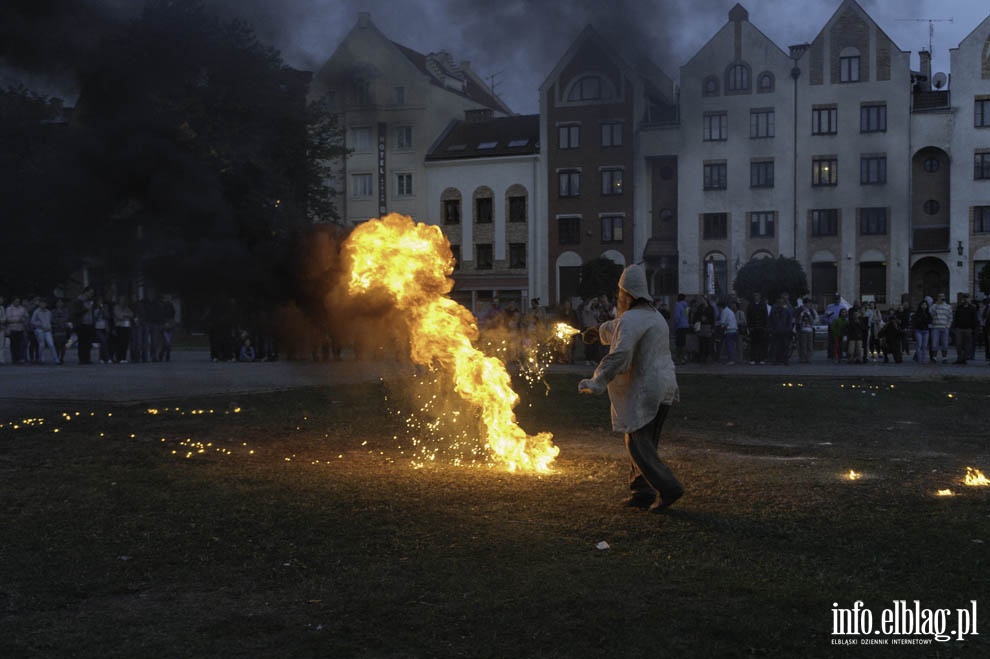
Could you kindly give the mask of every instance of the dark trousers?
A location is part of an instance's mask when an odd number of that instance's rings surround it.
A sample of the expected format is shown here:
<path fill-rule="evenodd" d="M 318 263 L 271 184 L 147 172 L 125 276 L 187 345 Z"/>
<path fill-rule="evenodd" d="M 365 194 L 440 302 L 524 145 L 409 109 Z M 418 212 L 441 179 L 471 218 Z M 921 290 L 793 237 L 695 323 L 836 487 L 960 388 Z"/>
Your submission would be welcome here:
<path fill-rule="evenodd" d="M 750 325 L 750 360 L 758 363 L 766 360 L 767 344 L 767 330 L 764 328 L 755 328 Z"/>
<path fill-rule="evenodd" d="M 668 467 L 660 459 L 658 454 L 659 440 L 663 424 L 670 409 L 670 405 L 661 405 L 655 418 L 645 426 L 624 436 L 630 459 L 629 487 L 634 497 L 643 499 L 654 498 L 657 492 L 662 499 L 681 495 L 685 489 Z"/>
<path fill-rule="evenodd" d="M 93 325 L 80 324 L 76 329 L 78 342 L 77 347 L 78 362 L 81 364 L 91 364 L 91 359 L 92 343 L 94 339 L 95 330 Z"/>

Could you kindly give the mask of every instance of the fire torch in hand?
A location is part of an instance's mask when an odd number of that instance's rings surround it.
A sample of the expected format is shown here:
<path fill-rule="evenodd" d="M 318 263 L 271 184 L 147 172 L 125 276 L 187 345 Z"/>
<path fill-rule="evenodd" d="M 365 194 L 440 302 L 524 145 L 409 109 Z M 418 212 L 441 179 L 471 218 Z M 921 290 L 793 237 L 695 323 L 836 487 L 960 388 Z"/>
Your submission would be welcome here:
<path fill-rule="evenodd" d="M 582 341 L 586 344 L 594 344 L 598 343 L 600 339 L 598 326 L 593 326 L 586 329 L 581 333 Z"/>

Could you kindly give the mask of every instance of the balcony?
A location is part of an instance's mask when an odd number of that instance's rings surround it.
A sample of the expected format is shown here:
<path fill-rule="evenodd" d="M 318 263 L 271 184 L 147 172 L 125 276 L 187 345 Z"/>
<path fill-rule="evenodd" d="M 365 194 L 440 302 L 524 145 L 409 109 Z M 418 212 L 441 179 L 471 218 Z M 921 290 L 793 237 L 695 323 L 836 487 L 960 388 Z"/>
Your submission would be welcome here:
<path fill-rule="evenodd" d="M 920 226 L 913 229 L 911 249 L 912 253 L 949 252 L 949 225 L 933 225 L 931 226 Z"/>
<path fill-rule="evenodd" d="M 950 91 L 919 91 L 912 94 L 912 111 L 919 112 L 938 110 L 948 110 L 950 107 Z"/>

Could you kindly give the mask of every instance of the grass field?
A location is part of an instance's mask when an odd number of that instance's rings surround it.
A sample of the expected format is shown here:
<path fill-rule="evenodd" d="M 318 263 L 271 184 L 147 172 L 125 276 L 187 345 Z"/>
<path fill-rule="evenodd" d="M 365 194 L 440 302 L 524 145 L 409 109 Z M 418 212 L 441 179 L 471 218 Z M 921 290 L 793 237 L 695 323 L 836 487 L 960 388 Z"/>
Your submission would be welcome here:
<path fill-rule="evenodd" d="M 967 465 L 990 473 L 987 421 L 990 388 L 975 381 L 793 380 L 745 377 L 681 376 L 682 399 L 667 420 L 660 451 L 688 489 L 684 498 L 665 516 L 621 508 L 628 464 L 621 437 L 608 431 L 608 399 L 577 396 L 577 376 L 551 376 L 549 387 L 523 388 L 518 420 L 528 432 L 550 430 L 561 451 L 552 474 L 536 476 L 477 466 L 413 468 L 403 418 L 388 415 L 381 384 L 180 402 L 149 411 L 149 406 L 46 409 L 28 418 L 1 420 L 0 452 L 0 657 L 678 657 L 990 656 L 990 631 L 984 607 L 977 612 L 978 635 L 920 646 L 849 648 L 833 644 L 833 606 L 870 608 L 876 626 L 895 600 L 952 612 L 943 631 L 956 631 L 956 609 L 988 606 L 989 489 L 962 485 Z"/>

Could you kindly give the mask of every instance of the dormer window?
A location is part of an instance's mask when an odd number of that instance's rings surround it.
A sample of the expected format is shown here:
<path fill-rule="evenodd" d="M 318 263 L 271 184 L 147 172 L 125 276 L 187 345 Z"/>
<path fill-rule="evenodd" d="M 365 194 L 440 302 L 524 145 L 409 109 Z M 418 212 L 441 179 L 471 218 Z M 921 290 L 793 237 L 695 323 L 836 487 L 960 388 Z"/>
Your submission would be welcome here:
<path fill-rule="evenodd" d="M 842 50 L 840 54 L 839 63 L 840 68 L 839 77 L 840 82 L 858 82 L 861 78 L 861 58 L 858 49 L 851 47 L 847 47 Z"/>
<path fill-rule="evenodd" d="M 740 62 L 729 67 L 726 74 L 726 91 L 732 93 L 749 92 L 751 87 L 750 70 L 748 66 Z"/>
<path fill-rule="evenodd" d="M 760 74 L 757 81 L 757 93 L 770 93 L 774 91 L 775 84 L 773 74 L 765 71 Z"/>
<path fill-rule="evenodd" d="M 572 102 L 593 101 L 608 100 L 614 97 L 612 87 L 608 82 L 598 75 L 587 75 L 576 80 L 570 87 L 567 94 L 567 101 Z"/>

